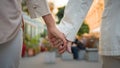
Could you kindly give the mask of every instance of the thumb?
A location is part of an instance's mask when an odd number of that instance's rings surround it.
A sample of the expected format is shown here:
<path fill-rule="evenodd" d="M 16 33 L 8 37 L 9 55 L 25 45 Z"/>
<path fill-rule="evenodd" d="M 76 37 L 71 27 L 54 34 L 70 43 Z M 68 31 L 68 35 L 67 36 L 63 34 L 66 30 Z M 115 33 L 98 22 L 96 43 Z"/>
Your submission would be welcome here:
<path fill-rule="evenodd" d="M 63 42 L 63 46 L 67 46 L 67 41 L 64 34 L 62 34 L 61 37 L 60 37 Z"/>

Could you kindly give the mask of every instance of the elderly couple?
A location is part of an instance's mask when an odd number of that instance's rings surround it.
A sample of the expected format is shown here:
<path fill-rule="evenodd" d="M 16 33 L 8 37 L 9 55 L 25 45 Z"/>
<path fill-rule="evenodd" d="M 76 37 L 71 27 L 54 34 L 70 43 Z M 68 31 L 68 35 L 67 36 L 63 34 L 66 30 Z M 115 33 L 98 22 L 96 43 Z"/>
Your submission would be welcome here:
<path fill-rule="evenodd" d="M 50 41 L 53 45 L 55 47 L 59 50 L 60 53 L 62 53 L 67 50 L 67 45 L 71 45 L 69 43 L 75 39 L 75 36 L 83 21 L 86 16 L 89 9 L 93 1 L 94 0 L 69 0 L 69 1 L 65 9 L 64 17 L 63 18 L 58 26 L 58 28 L 56 27 L 55 22 L 53 18 L 50 13 L 46 0 L 26 0 L 26 1 L 30 16 L 33 18 L 39 17 L 41 16 L 44 20 L 47 26 L 48 32 L 48 34 Z M 21 55 L 22 39 L 22 34 L 21 25 L 22 21 L 21 6 L 21 1 L 19 0 L 1 0 L 0 5 L 0 68 L 18 68 L 20 56 Z M 104 8 L 104 12 L 102 17 L 101 32 L 99 50 L 99 54 L 101 55 L 103 62 L 103 68 L 119 68 L 120 66 L 120 30 L 119 32 L 120 26 L 120 0 L 104 0 L 105 5 Z"/>

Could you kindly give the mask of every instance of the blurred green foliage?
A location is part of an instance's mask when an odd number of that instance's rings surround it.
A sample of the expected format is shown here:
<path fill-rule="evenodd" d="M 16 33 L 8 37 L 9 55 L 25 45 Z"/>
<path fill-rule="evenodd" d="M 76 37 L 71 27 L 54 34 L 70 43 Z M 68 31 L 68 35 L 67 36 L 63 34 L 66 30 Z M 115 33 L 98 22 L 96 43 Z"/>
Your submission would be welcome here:
<path fill-rule="evenodd" d="M 31 38 L 29 34 L 25 34 L 25 36 L 24 41 L 28 49 L 29 48 L 34 48 L 38 47 L 39 43 L 39 41 L 40 35 L 37 35 L 32 38 Z"/>
<path fill-rule="evenodd" d="M 86 21 L 84 21 L 77 34 L 78 35 L 80 36 L 85 33 L 89 33 L 89 26 L 84 22 Z"/>
<path fill-rule="evenodd" d="M 64 7 L 58 8 L 58 13 L 56 14 L 58 18 L 58 20 L 57 24 L 59 24 L 63 16 L 64 12 L 65 6 Z"/>

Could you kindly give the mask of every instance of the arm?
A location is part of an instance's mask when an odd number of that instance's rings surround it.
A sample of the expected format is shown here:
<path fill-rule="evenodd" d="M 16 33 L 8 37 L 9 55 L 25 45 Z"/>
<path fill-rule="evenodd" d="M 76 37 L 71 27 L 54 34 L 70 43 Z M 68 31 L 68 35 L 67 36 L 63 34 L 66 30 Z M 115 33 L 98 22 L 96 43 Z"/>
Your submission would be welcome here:
<path fill-rule="evenodd" d="M 58 26 L 59 30 L 64 33 L 67 39 L 67 40 L 72 41 L 74 41 L 75 37 L 75 36 L 77 33 L 82 24 L 83 21 L 86 16 L 89 9 L 93 1 L 94 0 L 69 0 L 69 1 L 65 9 L 65 11 L 63 19 L 62 18 L 61 22 Z"/>
<path fill-rule="evenodd" d="M 55 21 L 54 20 L 51 14 L 46 0 L 28 0 L 26 1 L 27 3 L 28 10 L 29 12 L 31 17 L 33 18 L 42 17 L 44 20 L 47 26 L 48 34 L 49 38 L 55 37 L 61 39 L 63 42 L 65 47 L 66 43 L 66 40 L 63 33 L 60 32 L 56 27 Z"/>
<path fill-rule="evenodd" d="M 28 0 L 26 1 L 29 13 L 32 19 L 33 18 L 42 17 L 44 20 L 48 28 L 49 27 L 50 28 L 55 27 L 55 22 L 50 12 L 49 7 L 46 0 Z"/>
<path fill-rule="evenodd" d="M 62 51 L 62 52 L 66 50 L 67 41 L 66 40 L 64 34 L 60 32 L 57 28 L 54 20 L 51 14 L 50 14 L 43 16 L 43 18 L 47 26 L 48 34 L 49 39 L 52 43 L 52 39 L 53 37 L 55 39 L 56 37 L 58 41 L 59 40 L 61 39 L 62 43 L 61 41 L 60 45 L 57 46 L 58 48 L 61 44 L 62 45 L 64 46 L 60 48 L 64 49 Z M 52 45 L 56 47 L 56 46 L 53 42 L 52 44 L 54 44 Z"/>

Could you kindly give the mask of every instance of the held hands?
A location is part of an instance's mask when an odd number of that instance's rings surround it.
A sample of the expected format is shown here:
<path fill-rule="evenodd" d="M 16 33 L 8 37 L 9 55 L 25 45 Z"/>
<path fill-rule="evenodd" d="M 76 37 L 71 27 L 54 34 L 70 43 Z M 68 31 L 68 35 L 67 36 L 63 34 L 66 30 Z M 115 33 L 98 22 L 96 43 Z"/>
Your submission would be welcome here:
<path fill-rule="evenodd" d="M 55 25 L 55 22 L 51 14 L 50 14 L 43 16 L 43 18 L 47 26 L 48 33 L 48 37 L 53 46 L 54 47 L 58 48 L 59 53 L 61 54 L 67 50 L 68 52 L 72 52 L 71 51 L 70 47 L 71 49 L 71 42 L 67 41 L 63 33 L 60 32 Z"/>
<path fill-rule="evenodd" d="M 56 26 L 51 27 L 49 28 L 48 26 L 48 36 L 49 40 L 53 46 L 53 47 L 57 48 L 59 53 L 61 54 L 65 52 L 65 51 L 69 51 L 67 52 L 71 53 L 71 48 L 72 42 L 71 42 L 67 40 L 66 39 L 64 34 L 58 30 Z"/>
<path fill-rule="evenodd" d="M 72 42 L 68 41 L 67 40 L 67 45 L 65 46 L 63 46 L 63 41 L 57 38 L 52 38 L 51 41 L 53 45 L 53 47 L 54 47 L 58 48 L 58 52 L 61 54 L 65 52 L 66 51 L 70 53 L 71 53 L 71 48 Z"/>
<path fill-rule="evenodd" d="M 64 34 L 60 32 L 57 28 L 55 24 L 55 22 L 51 14 L 46 14 L 48 15 L 43 16 L 43 18 L 47 26 L 48 33 L 48 37 L 50 41 L 53 45 L 54 47 L 58 48 L 59 52 L 62 53 L 66 50 L 67 40 L 65 38 Z M 57 44 L 57 45 L 56 46 L 56 44 Z"/>
<path fill-rule="evenodd" d="M 59 53 L 61 54 L 65 52 L 65 51 L 69 51 L 67 52 L 71 53 L 71 48 L 72 42 L 71 42 L 67 40 L 66 39 L 64 34 L 58 30 L 56 26 L 51 26 L 53 27 L 47 27 L 48 31 L 48 36 L 49 40 L 53 46 L 53 47 L 57 48 Z"/>
<path fill-rule="evenodd" d="M 58 50 L 60 54 L 64 52 L 65 50 L 66 52 L 67 45 L 67 41 L 63 33 L 62 33 L 55 27 L 51 27 L 53 28 L 48 28 L 48 37 L 50 42 L 52 43 L 53 47 L 58 48 Z"/>

